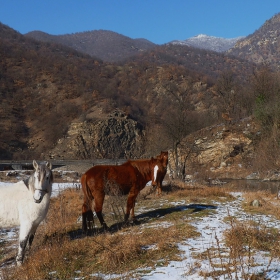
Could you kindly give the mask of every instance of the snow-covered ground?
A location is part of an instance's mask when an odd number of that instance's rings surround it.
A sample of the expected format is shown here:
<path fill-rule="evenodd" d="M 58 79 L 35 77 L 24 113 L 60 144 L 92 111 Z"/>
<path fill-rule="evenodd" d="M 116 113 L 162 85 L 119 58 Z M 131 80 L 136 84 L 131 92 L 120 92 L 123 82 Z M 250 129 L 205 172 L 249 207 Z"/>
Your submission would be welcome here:
<path fill-rule="evenodd" d="M 179 244 L 178 245 L 182 252 L 182 261 L 172 261 L 166 266 L 151 267 L 130 273 L 129 279 L 156 280 L 165 280 L 193 279 L 197 280 L 208 279 L 243 279 L 243 273 L 251 274 L 265 272 L 265 279 L 272 279 L 270 280 L 280 279 L 280 268 L 278 259 L 271 259 L 266 252 L 257 251 L 251 258 L 252 262 L 245 258 L 237 273 L 235 272 L 231 275 L 225 273 L 219 277 L 206 277 L 207 272 L 215 271 L 219 268 L 213 268 L 213 263 L 221 263 L 220 270 L 229 262 L 228 257 L 228 250 L 223 243 L 223 232 L 231 226 L 225 222 L 225 217 L 233 216 L 240 221 L 254 221 L 280 230 L 280 224 L 278 220 L 271 216 L 245 213 L 241 206 L 243 198 L 241 193 L 233 193 L 236 199 L 231 202 L 220 203 L 215 211 L 210 215 L 192 221 L 192 225 L 196 227 L 201 234 L 199 237 L 191 238 L 186 241 Z M 204 253 L 209 249 L 218 252 L 217 248 L 223 254 L 216 258 L 196 258 L 199 254 Z M 17 228 L 10 231 L 4 231 L 0 229 L 0 243 L 2 238 L 14 238 L 17 234 Z M 65 188 L 70 187 L 77 187 L 72 184 L 67 184 L 62 183 L 53 185 L 53 189 L 54 195 Z M 123 278 L 120 275 L 97 275 L 105 279 Z M 6 183 L 0 183 L 0 187 L 8 184 Z M 181 204 L 185 206 L 185 203 L 181 201 L 177 205 Z M 0 280 L 1 280 L 1 266 L 0 268 Z M 128 276 L 123 275 L 126 280 Z M 84 278 L 77 277 L 76 280 Z M 97 276 L 95 273 L 91 276 Z"/>
<path fill-rule="evenodd" d="M 187 240 L 186 242 L 179 244 L 184 260 L 182 261 L 171 261 L 167 267 L 158 267 L 140 279 L 151 279 L 155 280 L 174 279 L 193 279 L 197 280 L 202 279 L 213 279 L 213 277 L 209 277 L 201 276 L 201 272 L 205 273 L 213 271 L 213 267 L 211 264 L 209 259 L 203 259 L 201 260 L 192 257 L 201 253 L 202 253 L 211 248 L 217 248 L 219 245 L 220 251 L 224 251 L 222 263 L 223 262 L 224 265 L 228 263 L 226 250 L 222 241 L 223 232 L 231 226 L 227 223 L 225 223 L 225 217 L 234 216 L 237 220 L 243 221 L 247 220 L 261 222 L 265 223 L 267 227 L 279 228 L 280 226 L 279 221 L 267 216 L 261 215 L 249 215 L 243 212 L 241 207 L 242 197 L 242 193 L 233 193 L 237 200 L 229 203 L 220 204 L 214 214 L 209 216 L 203 217 L 192 224 L 200 232 L 201 236 Z M 280 279 L 280 269 L 278 260 L 274 260 L 270 263 L 271 259 L 263 252 L 258 251 L 254 257 L 254 266 L 246 265 L 240 268 L 239 273 L 221 277 L 216 279 L 243 279 L 242 274 L 243 271 L 249 274 L 267 271 L 267 279 Z M 219 256 L 218 258 L 210 260 L 213 262 L 219 263 L 221 260 Z"/>

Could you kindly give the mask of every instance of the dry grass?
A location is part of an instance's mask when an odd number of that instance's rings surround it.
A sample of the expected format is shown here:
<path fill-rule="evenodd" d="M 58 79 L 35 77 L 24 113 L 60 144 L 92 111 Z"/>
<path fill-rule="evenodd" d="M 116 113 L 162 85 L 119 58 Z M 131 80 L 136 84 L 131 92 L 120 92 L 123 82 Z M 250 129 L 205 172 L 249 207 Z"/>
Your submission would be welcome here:
<path fill-rule="evenodd" d="M 105 221 L 114 230 L 110 232 L 101 232 L 99 221 L 96 222 L 97 229 L 95 234 L 91 236 L 84 236 L 81 232 L 81 224 L 76 222 L 81 213 L 82 199 L 81 190 L 68 189 L 61 193 L 58 197 L 52 198 L 51 205 L 46 222 L 40 226 L 32 247 L 24 264 L 21 268 L 11 268 L 5 275 L 4 280 L 35 279 L 69 279 L 77 277 L 87 277 L 91 274 L 91 279 L 101 279 L 99 273 L 129 274 L 133 270 L 150 267 L 151 269 L 158 265 L 164 265 L 171 261 L 180 259 L 179 250 L 177 245 L 179 242 L 198 235 L 194 227 L 189 225 L 189 221 L 215 210 L 204 210 L 197 213 L 191 209 L 183 211 L 177 211 L 173 203 L 180 201 L 184 204 L 206 204 L 213 205 L 215 201 L 227 202 L 235 199 L 222 187 L 209 187 L 201 185 L 190 185 L 177 182 L 173 182 L 163 188 L 164 194 L 158 198 L 154 193 L 139 197 L 136 207 L 143 214 L 138 214 L 139 224 L 132 226 L 119 228 L 115 226 L 119 223 L 124 211 L 125 198 L 121 196 L 107 197 L 104 206 Z M 224 251 L 219 244 L 223 241 L 216 239 L 217 244 L 216 249 L 206 251 L 203 257 L 210 260 L 214 271 L 206 276 L 215 278 L 219 275 L 228 275 L 241 265 L 246 279 L 246 266 L 255 265 L 250 257 L 252 250 L 267 250 L 273 258 L 279 256 L 279 250 L 278 245 L 273 247 L 273 243 L 279 243 L 279 238 L 276 232 L 256 224 L 240 224 L 231 219 L 231 229 L 225 232 L 224 239 L 228 256 L 227 261 L 224 260 Z M 249 202 L 256 197 L 260 198 L 261 194 L 248 194 L 246 198 L 248 209 L 250 209 Z M 266 201 L 269 206 L 267 211 L 273 211 L 269 201 Z M 263 199 L 261 205 L 265 205 Z"/>
<path fill-rule="evenodd" d="M 271 194 L 270 192 L 262 191 L 259 191 L 255 192 L 247 192 L 242 195 L 245 199 L 243 205 L 244 210 L 251 213 L 256 213 L 275 216 L 278 219 L 280 219 L 280 200 L 277 195 L 278 194 Z M 252 205 L 253 200 L 254 201 L 258 201 L 260 205 L 257 207 Z"/>
<path fill-rule="evenodd" d="M 224 232 L 223 240 L 218 239 L 215 235 L 216 246 L 208 249 L 199 257 L 208 259 L 212 269 L 206 272 L 201 272 L 202 277 L 209 277 L 215 279 L 220 276 L 224 279 L 242 279 L 246 280 L 253 279 L 263 279 L 264 270 L 262 274 L 256 274 L 252 273 L 252 268 L 258 265 L 254 257 L 257 251 L 265 251 L 269 256 L 270 260 L 267 266 L 267 271 L 273 259 L 279 259 L 280 255 L 280 238 L 277 230 L 267 228 L 263 225 L 259 225 L 252 223 L 236 222 L 232 218 L 230 228 Z"/>
<path fill-rule="evenodd" d="M 6 279 L 68 279 L 77 276 L 77 271 L 80 271 L 79 276 L 84 276 L 95 273 L 123 273 L 141 267 L 156 265 L 158 260 L 165 261 L 172 259 L 177 260 L 179 251 L 176 245 L 176 240 L 193 236 L 195 233 L 192 228 L 187 226 L 183 227 L 172 226 L 168 230 L 156 229 L 147 229 L 140 233 L 135 227 L 126 232 L 112 235 L 108 233 L 92 237 L 87 237 L 76 240 L 71 240 L 67 238 L 54 243 L 42 246 L 32 253 L 22 268 L 17 269 Z M 49 273 L 54 271 L 53 275 Z"/>
<path fill-rule="evenodd" d="M 179 181 L 172 181 L 169 185 L 164 187 L 163 189 L 167 195 L 167 196 L 171 197 L 174 195 L 175 200 L 179 197 L 184 197 L 188 198 L 188 201 L 192 203 L 210 203 L 214 200 L 215 201 L 222 201 L 235 199 L 234 198 L 227 189 L 217 186 L 213 186 L 209 187 L 201 184 L 186 184 Z"/>
<path fill-rule="evenodd" d="M 241 274 L 242 279 L 265 279 L 259 274 L 252 274 L 251 268 L 257 265 L 254 256 L 257 251 L 266 251 L 270 257 L 270 261 L 267 266 L 268 269 L 272 260 L 280 258 L 280 239 L 278 230 L 267 228 L 263 225 L 260 225 L 253 222 L 252 223 L 236 222 L 232 219 L 230 229 L 225 231 L 224 234 L 225 249 L 221 249 L 220 244 L 221 241 L 216 237 L 216 241 L 218 250 L 208 251 L 208 255 L 213 271 L 206 276 L 217 274 L 222 275 L 228 279 L 237 279 L 239 274 Z"/>
<path fill-rule="evenodd" d="M 179 250 L 177 244 L 181 241 L 197 235 L 195 229 L 186 222 L 184 216 L 193 211 L 175 211 L 174 208 L 162 204 L 162 199 L 166 203 L 178 200 L 184 196 L 189 202 L 188 190 L 193 198 L 204 194 L 205 198 L 207 195 L 214 196 L 209 191 L 203 190 L 202 186 L 196 188 L 184 185 L 180 187 L 173 185 L 172 189 L 161 197 L 157 197 L 153 194 L 137 201 L 136 209 L 144 208 L 147 213 L 139 215 L 140 224 L 123 228 L 117 228 L 113 225 L 118 224 L 124 208 L 124 196 L 107 197 L 104 206 L 104 212 L 106 221 L 115 231 L 101 234 L 99 222 L 96 222 L 97 232 L 92 236 L 84 236 L 81 232 L 81 224 L 76 221 L 81 214 L 82 194 L 80 190 L 72 189 L 65 190 L 57 197 L 52 198 L 51 205 L 46 221 L 39 227 L 31 249 L 28 253 L 24 265 L 20 268 L 10 268 L 4 280 L 31 279 L 67 279 L 85 276 L 96 273 L 126 273 L 137 268 L 161 265 L 170 261 L 179 259 Z M 164 218 L 159 221 L 157 215 L 153 217 L 148 215 L 155 212 L 159 213 Z M 168 228 L 164 228 L 163 222 L 168 222 Z M 158 208 L 154 209 L 156 204 Z"/>
<path fill-rule="evenodd" d="M 267 228 L 265 225 L 254 222 L 247 223 L 235 222 L 232 221 L 230 230 L 225 231 L 225 239 L 226 243 L 232 250 L 233 257 L 236 257 L 242 253 L 244 254 L 248 253 L 249 256 L 249 250 L 255 249 L 270 252 L 274 256 L 279 256 L 280 243 L 279 245 L 280 238 L 278 230 L 271 228 Z M 244 249 L 247 248 L 247 250 Z"/>
<path fill-rule="evenodd" d="M 256 275 L 251 273 L 251 268 L 258 265 L 254 257 L 256 253 L 260 251 L 265 252 L 269 259 L 267 266 L 267 270 L 273 260 L 279 260 L 280 256 L 280 239 L 279 230 L 275 228 L 269 227 L 264 223 L 259 221 L 255 218 L 246 222 L 237 220 L 236 217 L 228 215 L 227 220 L 230 224 L 230 228 L 224 231 L 222 240 L 219 240 L 215 235 L 216 243 L 216 247 L 208 249 L 206 254 L 213 271 L 203 274 L 204 277 L 212 277 L 214 278 L 222 275 L 226 279 L 239 279 L 237 275 L 241 275 L 241 279 L 264 279 L 264 272 Z M 244 200 L 243 205 L 244 210 L 252 214 L 256 214 L 273 215 L 279 219 L 279 203 L 280 203 L 275 194 L 261 191 L 249 192 L 243 193 Z M 251 202 L 256 200 L 259 202 L 259 206 L 253 206 Z"/>

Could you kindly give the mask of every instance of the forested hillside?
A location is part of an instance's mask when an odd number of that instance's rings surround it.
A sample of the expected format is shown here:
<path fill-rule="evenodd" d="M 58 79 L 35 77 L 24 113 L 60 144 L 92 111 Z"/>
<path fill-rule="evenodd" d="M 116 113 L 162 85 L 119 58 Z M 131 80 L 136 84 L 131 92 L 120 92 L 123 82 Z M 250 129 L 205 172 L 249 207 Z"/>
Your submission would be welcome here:
<path fill-rule="evenodd" d="M 155 47 L 155 44 L 145 39 L 132 39 L 126 36 L 117 33 L 112 31 L 102 30 L 93 30 L 95 31 L 77 32 L 79 33 L 60 35 L 50 35 L 46 33 L 38 31 L 28 32 L 25 36 L 44 42 L 48 42 L 57 43 L 73 48 L 75 50 L 88 54 L 92 56 L 96 56 L 103 60 L 107 62 L 117 62 L 136 54 L 146 51 Z"/>
<path fill-rule="evenodd" d="M 171 148 L 177 137 L 181 138 L 198 129 L 229 119 L 237 120 L 252 114 L 255 96 L 252 92 L 252 83 L 254 75 L 258 70 L 257 66 L 249 62 L 230 56 L 184 46 L 165 45 L 154 48 L 117 64 L 106 63 L 98 58 L 91 57 L 56 43 L 40 42 L 22 35 L 1 23 L 0 28 L 0 38 L 1 42 L 0 53 L 1 57 L 0 74 L 1 114 L 2 135 L 1 140 L 1 158 L 19 159 L 32 157 L 43 158 L 56 146 L 59 140 L 66 136 L 69 128 L 73 122 L 98 121 L 117 108 L 136 121 L 143 127 L 146 143 L 159 143 L 155 150 Z M 166 141 L 156 141 L 160 137 Z M 146 145 L 150 149 L 152 145 Z"/>

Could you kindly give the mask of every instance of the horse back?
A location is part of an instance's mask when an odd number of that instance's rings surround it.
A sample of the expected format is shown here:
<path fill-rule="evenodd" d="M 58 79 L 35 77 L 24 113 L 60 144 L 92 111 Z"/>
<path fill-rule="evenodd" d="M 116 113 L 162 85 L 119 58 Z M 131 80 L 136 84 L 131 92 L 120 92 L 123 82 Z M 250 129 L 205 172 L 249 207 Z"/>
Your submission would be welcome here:
<path fill-rule="evenodd" d="M 141 175 L 137 169 L 133 167 L 130 163 L 128 163 L 121 165 L 98 165 L 91 168 L 82 176 L 81 181 L 83 190 L 92 200 L 96 192 L 101 192 L 106 193 L 106 187 L 109 187 L 113 185 L 117 185 L 119 187 L 123 194 L 127 194 L 133 186 L 143 184 Z"/>
<path fill-rule="evenodd" d="M 13 184 L 5 186 L 0 188 L 0 227 L 5 227 L 16 226 L 20 225 L 19 218 L 19 214 L 17 209 L 18 205 L 18 201 L 21 197 L 23 199 L 24 195 L 29 194 L 25 186 L 25 190 L 24 187 L 22 184 L 16 183 L 17 184 Z M 22 191 L 21 189 L 22 186 Z"/>

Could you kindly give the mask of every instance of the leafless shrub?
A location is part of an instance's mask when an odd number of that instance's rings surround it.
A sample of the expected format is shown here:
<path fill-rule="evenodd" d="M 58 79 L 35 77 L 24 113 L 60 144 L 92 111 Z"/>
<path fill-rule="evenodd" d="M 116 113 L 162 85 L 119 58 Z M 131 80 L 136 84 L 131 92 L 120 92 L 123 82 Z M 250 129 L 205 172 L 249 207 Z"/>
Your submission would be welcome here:
<path fill-rule="evenodd" d="M 224 240 L 219 239 L 215 234 L 216 248 L 211 248 L 207 250 L 207 257 L 210 263 L 212 271 L 201 274 L 208 277 L 210 276 L 215 277 L 223 275 L 227 279 L 245 279 L 260 279 L 258 275 L 252 274 L 252 270 L 257 264 L 254 255 L 256 251 L 268 251 L 270 254 L 270 258 L 265 271 L 268 271 L 273 259 L 279 258 L 279 244 L 279 233 L 273 229 L 269 228 L 262 224 L 255 223 L 254 221 L 245 223 L 236 221 L 234 218 L 229 216 L 230 222 L 230 228 L 224 232 Z"/>
<path fill-rule="evenodd" d="M 280 132 L 277 125 L 277 127 L 275 127 L 270 131 L 269 135 L 264 135 L 256 145 L 256 152 L 254 161 L 252 163 L 253 167 L 252 165 L 253 170 L 260 172 L 262 175 L 263 171 L 270 170 L 278 169 L 279 165 L 279 160 L 280 146 L 279 144 Z"/>
<path fill-rule="evenodd" d="M 125 209 L 124 208 L 126 204 L 127 196 L 123 194 L 123 193 L 118 184 L 114 182 L 107 180 L 103 180 L 106 182 L 105 185 L 105 192 L 108 196 L 105 202 L 105 203 L 104 207 L 108 206 L 109 210 L 113 212 L 113 217 L 115 221 L 119 222 L 123 221 L 125 213 Z"/>

